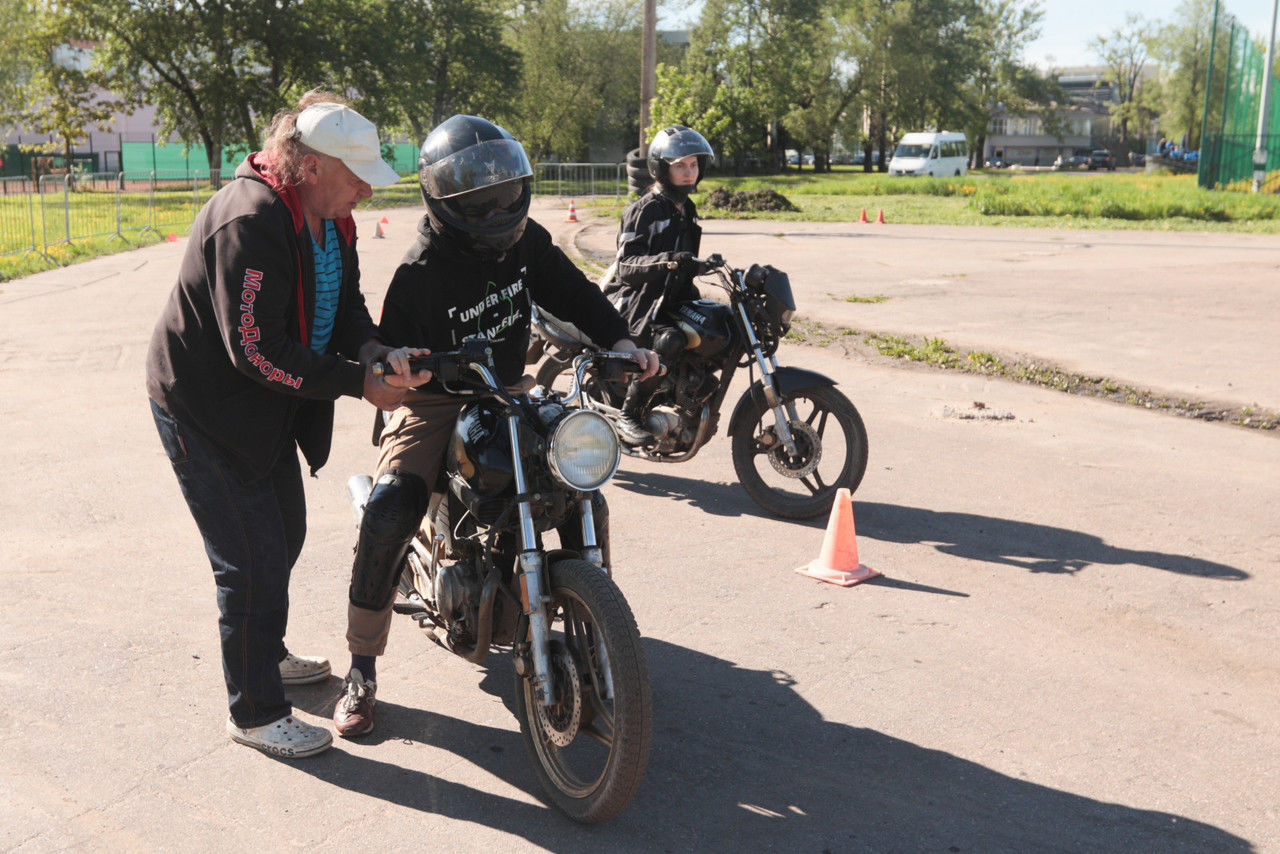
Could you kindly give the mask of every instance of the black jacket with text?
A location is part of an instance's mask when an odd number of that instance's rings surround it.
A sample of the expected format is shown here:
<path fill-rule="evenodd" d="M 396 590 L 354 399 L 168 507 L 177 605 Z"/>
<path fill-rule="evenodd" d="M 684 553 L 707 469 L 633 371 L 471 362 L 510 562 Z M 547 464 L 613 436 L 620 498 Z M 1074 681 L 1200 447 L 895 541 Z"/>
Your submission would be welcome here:
<path fill-rule="evenodd" d="M 350 217 L 335 222 L 340 244 L 343 275 L 333 336 L 324 353 L 315 353 L 308 344 L 314 317 L 314 261 L 303 213 L 293 187 L 279 184 L 264 167 L 268 155 L 253 153 L 237 169 L 234 178 L 211 197 L 195 219 L 176 283 L 153 331 L 146 363 L 147 394 L 177 421 L 195 430 L 220 450 L 246 481 L 264 476 L 294 439 L 314 472 L 327 461 L 332 437 L 333 401 L 342 395 L 361 397 L 365 368 L 354 360 L 359 348 L 377 333 L 360 290 L 354 221 Z"/>

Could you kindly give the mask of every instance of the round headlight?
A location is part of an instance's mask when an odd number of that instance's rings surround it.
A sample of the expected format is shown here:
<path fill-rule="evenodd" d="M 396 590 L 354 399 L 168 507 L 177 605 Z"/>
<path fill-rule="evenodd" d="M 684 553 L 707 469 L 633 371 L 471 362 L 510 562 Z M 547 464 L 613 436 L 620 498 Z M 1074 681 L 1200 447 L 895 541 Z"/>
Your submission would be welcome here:
<path fill-rule="evenodd" d="M 620 445 L 614 429 L 602 415 L 588 410 L 575 410 L 563 418 L 556 426 L 550 438 L 549 463 L 555 476 L 573 489 L 586 492 L 600 487 L 612 477 L 620 461 Z"/>

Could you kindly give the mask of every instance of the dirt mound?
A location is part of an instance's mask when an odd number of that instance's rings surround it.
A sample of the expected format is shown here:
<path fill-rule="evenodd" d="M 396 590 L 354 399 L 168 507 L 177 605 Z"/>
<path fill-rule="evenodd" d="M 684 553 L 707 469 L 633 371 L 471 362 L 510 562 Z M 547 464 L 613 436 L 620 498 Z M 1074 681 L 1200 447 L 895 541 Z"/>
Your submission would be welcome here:
<path fill-rule="evenodd" d="M 709 193 L 706 199 L 706 204 L 709 208 L 733 212 L 762 212 L 795 211 L 799 210 L 788 199 L 774 190 L 764 189 L 740 191 L 732 191 L 723 187 L 719 187 Z"/>

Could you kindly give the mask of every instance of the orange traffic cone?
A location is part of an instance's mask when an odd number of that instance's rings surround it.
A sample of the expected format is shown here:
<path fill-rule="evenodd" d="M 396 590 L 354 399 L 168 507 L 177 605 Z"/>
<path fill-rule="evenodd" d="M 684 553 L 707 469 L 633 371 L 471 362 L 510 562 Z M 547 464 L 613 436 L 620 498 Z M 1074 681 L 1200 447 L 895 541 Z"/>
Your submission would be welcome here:
<path fill-rule="evenodd" d="M 569 210 L 565 222 L 570 223 L 575 223 L 580 222 L 576 216 L 574 201 L 572 198 L 569 204 Z"/>
<path fill-rule="evenodd" d="M 858 221 L 859 223 L 864 224 L 869 223 L 870 221 L 867 216 L 866 209 L 862 207 L 860 217 Z"/>
<path fill-rule="evenodd" d="M 860 564 L 858 555 L 850 489 L 841 487 L 837 492 L 819 557 L 804 567 L 796 568 L 795 572 L 826 582 L 849 587 L 873 577 L 880 576 L 880 572 Z"/>
<path fill-rule="evenodd" d="M 382 223 L 380 220 L 376 225 L 375 233 L 373 238 L 385 238 L 382 227 Z"/>
<path fill-rule="evenodd" d="M 176 242 L 177 238 L 176 233 L 170 232 L 166 238 L 167 242 Z"/>
<path fill-rule="evenodd" d="M 876 221 L 877 224 L 885 224 L 885 221 L 883 209 L 878 209 L 878 215 Z"/>
<path fill-rule="evenodd" d="M 385 224 L 390 224 L 388 219 L 385 215 L 380 219 L 380 223 Z"/>

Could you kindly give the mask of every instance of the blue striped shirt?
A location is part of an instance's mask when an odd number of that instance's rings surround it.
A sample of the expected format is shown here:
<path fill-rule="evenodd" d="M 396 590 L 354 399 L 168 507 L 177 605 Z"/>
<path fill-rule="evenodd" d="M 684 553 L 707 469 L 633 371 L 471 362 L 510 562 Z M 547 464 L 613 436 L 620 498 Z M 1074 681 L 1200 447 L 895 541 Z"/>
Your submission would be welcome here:
<path fill-rule="evenodd" d="M 313 236 L 312 241 L 315 271 L 315 308 L 310 347 L 317 353 L 323 353 L 332 337 L 339 298 L 342 275 L 342 264 L 336 231 L 332 220 L 324 220 L 324 247 L 317 245 Z"/>

